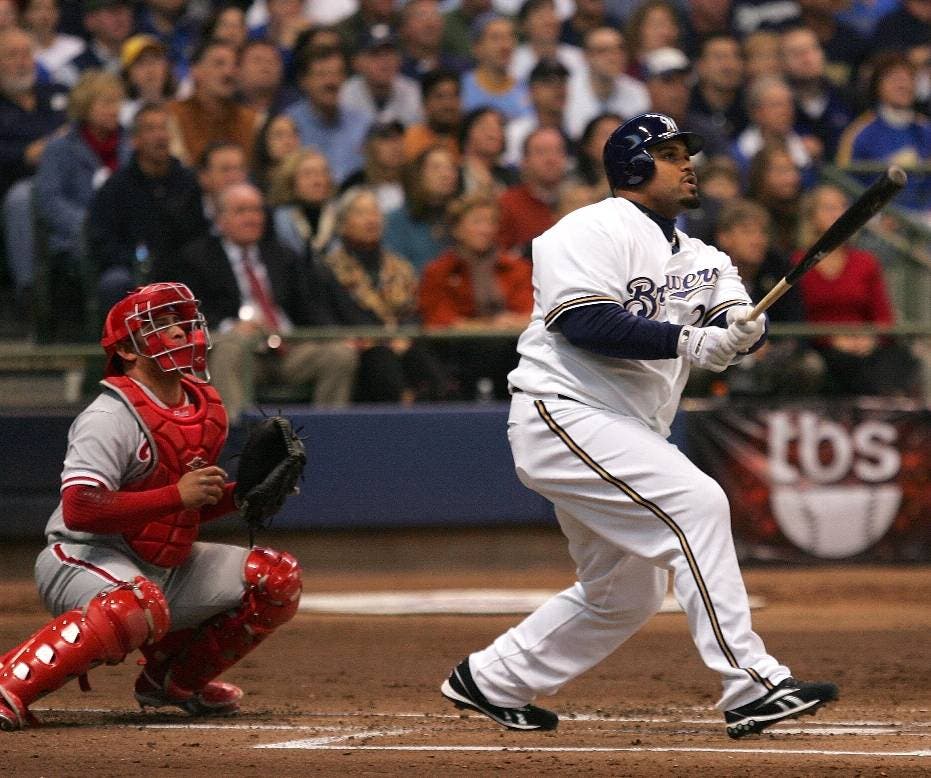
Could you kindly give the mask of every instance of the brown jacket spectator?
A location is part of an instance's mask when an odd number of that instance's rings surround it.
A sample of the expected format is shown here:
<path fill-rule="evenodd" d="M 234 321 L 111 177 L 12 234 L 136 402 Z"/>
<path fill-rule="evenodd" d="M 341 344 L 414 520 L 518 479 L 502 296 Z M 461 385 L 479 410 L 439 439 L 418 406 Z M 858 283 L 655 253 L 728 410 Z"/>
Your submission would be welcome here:
<path fill-rule="evenodd" d="M 220 141 L 230 141 L 241 147 L 250 160 L 261 121 L 260 114 L 235 102 L 237 51 L 230 43 L 215 40 L 206 42 L 195 55 L 191 71 L 194 83 L 194 93 L 190 98 L 169 102 L 169 111 L 171 115 L 172 153 L 185 164 L 192 166 L 210 144 Z"/>

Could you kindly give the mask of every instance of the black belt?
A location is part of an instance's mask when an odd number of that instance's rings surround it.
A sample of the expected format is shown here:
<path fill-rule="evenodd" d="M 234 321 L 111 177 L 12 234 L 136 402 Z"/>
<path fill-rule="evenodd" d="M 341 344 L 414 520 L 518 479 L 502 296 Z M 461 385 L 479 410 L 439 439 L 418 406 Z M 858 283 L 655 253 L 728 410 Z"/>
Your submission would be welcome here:
<path fill-rule="evenodd" d="M 574 402 L 580 402 L 574 398 L 564 395 L 560 394 L 556 394 L 555 397 L 557 399 Z M 525 393 L 522 389 L 512 386 L 511 391 L 512 394 Z"/>

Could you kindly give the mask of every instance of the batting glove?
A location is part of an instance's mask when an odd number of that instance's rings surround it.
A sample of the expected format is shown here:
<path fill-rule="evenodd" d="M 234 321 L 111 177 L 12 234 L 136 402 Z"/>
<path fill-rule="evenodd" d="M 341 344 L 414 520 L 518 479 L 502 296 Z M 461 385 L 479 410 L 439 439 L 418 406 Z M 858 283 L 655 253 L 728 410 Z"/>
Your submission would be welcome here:
<path fill-rule="evenodd" d="M 728 337 L 736 348 L 737 352 L 746 352 L 754 346 L 764 335 L 766 331 L 766 318 L 765 313 L 754 320 L 747 319 L 754 306 L 744 305 L 742 306 L 735 306 L 727 310 L 726 315 Z"/>
<path fill-rule="evenodd" d="M 716 327 L 701 328 L 689 326 L 682 326 L 677 344 L 677 353 L 699 367 L 715 372 L 721 372 L 727 368 L 737 355 L 737 348 L 729 334 L 727 329 Z"/>

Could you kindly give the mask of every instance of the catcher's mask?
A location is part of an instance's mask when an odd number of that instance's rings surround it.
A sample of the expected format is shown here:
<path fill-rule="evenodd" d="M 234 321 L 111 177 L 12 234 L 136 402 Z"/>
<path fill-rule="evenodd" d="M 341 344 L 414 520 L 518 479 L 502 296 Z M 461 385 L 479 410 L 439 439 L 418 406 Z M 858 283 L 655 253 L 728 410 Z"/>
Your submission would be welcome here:
<path fill-rule="evenodd" d="M 130 293 L 111 308 L 106 318 L 100 343 L 108 357 L 105 376 L 122 374 L 122 366 L 117 353 L 117 346 L 127 340 L 136 354 L 153 359 L 163 372 L 175 371 L 208 380 L 207 352 L 211 347 L 207 324 L 199 309 L 199 302 L 185 284 L 174 282 L 162 282 L 139 287 Z M 173 340 L 169 331 L 178 326 L 185 334 L 185 342 Z"/>

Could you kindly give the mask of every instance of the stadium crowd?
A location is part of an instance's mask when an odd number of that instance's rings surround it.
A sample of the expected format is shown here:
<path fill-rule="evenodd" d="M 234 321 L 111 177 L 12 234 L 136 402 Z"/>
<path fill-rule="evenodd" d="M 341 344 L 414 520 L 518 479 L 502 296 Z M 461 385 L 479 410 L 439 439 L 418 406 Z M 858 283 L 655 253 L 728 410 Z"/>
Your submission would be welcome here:
<path fill-rule="evenodd" d="M 505 374 L 515 360 L 513 331 L 527 322 L 532 306 L 530 242 L 567 212 L 608 195 L 600 150 L 618 122 L 647 110 L 662 112 L 706 138 L 698 163 L 704 206 L 681 218 L 683 230 L 730 253 L 755 300 L 765 294 L 848 202 L 846 192 L 821 180 L 823 165 L 845 167 L 866 181 L 892 161 L 915 172 L 897 204 L 931 225 L 931 0 L 257 0 L 222 5 L 205 0 L 0 0 L 0 190 L 6 273 L 20 313 L 46 340 L 73 341 L 94 332 L 101 312 L 139 282 L 170 279 L 187 282 L 201 299 L 215 340 L 210 368 L 235 420 L 263 384 L 284 384 L 318 404 L 505 396 Z M 729 374 L 734 392 L 915 393 L 920 373 L 907 347 L 866 335 L 779 342 Z M 884 289 L 881 259 L 867 251 L 845 247 L 835 252 L 770 312 L 773 321 L 893 323 L 895 314 Z M 385 336 L 298 343 L 281 338 L 294 328 L 314 325 L 381 326 Z M 401 324 L 463 331 L 463 337 L 438 339 L 397 337 Z M 509 337 L 469 339 L 468 330 L 499 328 Z"/>

